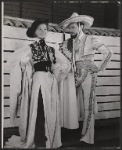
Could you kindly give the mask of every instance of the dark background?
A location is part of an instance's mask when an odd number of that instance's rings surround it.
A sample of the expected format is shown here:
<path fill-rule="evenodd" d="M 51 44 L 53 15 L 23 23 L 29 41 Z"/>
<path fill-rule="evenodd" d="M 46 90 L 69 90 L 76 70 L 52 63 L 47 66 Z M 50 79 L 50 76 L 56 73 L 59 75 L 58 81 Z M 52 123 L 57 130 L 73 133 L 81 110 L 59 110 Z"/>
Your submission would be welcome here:
<path fill-rule="evenodd" d="M 89 15 L 95 18 L 94 22 L 93 27 L 97 27 L 110 28 L 119 29 L 120 27 L 120 6 L 119 1 L 113 3 L 109 2 L 110 3 L 104 3 L 103 1 L 95 3 L 84 3 L 86 2 L 75 0 L 77 1 L 69 0 L 66 1 L 62 0 L 38 0 L 28 1 L 22 0 L 20 1 L 14 1 L 16 2 L 10 1 L 5 1 L 4 4 L 4 15 L 13 17 L 17 17 L 27 19 L 33 19 L 33 20 L 37 18 L 48 19 L 49 22 L 54 23 L 59 23 L 65 19 L 71 16 L 73 12 L 76 12 L 81 15 Z"/>

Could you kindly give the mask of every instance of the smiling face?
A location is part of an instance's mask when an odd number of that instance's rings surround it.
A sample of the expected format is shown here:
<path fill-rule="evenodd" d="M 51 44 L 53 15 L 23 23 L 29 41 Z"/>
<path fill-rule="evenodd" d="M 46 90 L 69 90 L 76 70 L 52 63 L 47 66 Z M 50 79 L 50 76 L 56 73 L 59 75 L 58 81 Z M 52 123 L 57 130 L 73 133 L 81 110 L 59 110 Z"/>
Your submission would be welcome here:
<path fill-rule="evenodd" d="M 47 35 L 47 25 L 45 24 L 40 24 L 35 31 L 35 36 L 39 38 L 40 39 L 45 39 Z"/>

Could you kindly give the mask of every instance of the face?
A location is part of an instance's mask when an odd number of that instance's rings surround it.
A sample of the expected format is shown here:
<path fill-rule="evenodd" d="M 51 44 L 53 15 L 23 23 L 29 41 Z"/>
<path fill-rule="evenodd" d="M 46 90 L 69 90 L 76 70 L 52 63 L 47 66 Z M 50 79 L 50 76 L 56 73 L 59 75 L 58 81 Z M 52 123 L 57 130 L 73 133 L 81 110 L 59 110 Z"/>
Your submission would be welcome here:
<path fill-rule="evenodd" d="M 77 23 L 72 23 L 68 26 L 70 34 L 73 36 L 78 34 L 79 32 L 79 28 Z"/>
<path fill-rule="evenodd" d="M 37 28 L 35 32 L 35 36 L 39 38 L 40 39 L 45 39 L 47 35 L 47 25 L 45 24 L 40 24 Z"/>

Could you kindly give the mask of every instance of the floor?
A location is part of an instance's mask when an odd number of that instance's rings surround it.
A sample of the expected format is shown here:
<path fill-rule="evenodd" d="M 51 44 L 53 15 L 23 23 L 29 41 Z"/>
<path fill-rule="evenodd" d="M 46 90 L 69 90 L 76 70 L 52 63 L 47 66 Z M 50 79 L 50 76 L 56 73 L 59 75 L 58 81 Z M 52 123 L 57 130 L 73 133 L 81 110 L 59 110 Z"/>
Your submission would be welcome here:
<path fill-rule="evenodd" d="M 105 140 L 94 143 L 96 144 L 91 145 L 81 142 L 77 141 L 76 143 L 72 143 L 72 145 L 70 141 L 68 145 L 68 142 L 66 146 L 65 144 L 61 147 L 59 148 L 62 149 L 66 149 L 73 148 L 71 149 L 75 148 L 73 149 L 89 148 L 92 150 L 92 149 L 97 150 L 98 150 L 98 148 L 106 149 L 107 148 L 111 150 L 113 149 L 114 150 L 120 147 L 119 140 L 120 139 L 110 139 L 112 140 L 108 139 L 110 140 Z"/>
<path fill-rule="evenodd" d="M 112 139 L 101 140 L 97 140 L 96 138 L 95 144 L 87 144 L 83 142 L 78 141 L 80 140 L 80 135 L 78 130 L 74 131 L 76 130 L 69 131 L 71 130 L 66 131 L 66 129 L 63 129 L 62 134 L 62 142 L 63 144 L 61 148 L 63 149 L 64 147 L 65 149 L 68 148 L 74 149 L 78 148 L 76 149 L 84 148 L 88 148 L 96 150 L 98 150 L 98 148 L 106 148 L 104 149 L 109 148 L 110 150 L 110 148 L 114 150 L 119 147 L 120 147 L 120 140 L 119 136 L 118 138 L 116 137 Z"/>
<path fill-rule="evenodd" d="M 109 137 L 110 133 L 109 135 L 106 131 L 104 132 L 102 131 L 103 127 L 101 129 L 101 127 L 97 129 L 96 129 L 95 140 L 95 144 L 87 144 L 83 142 L 80 142 L 80 137 L 81 129 L 70 130 L 63 128 L 62 129 L 62 135 L 61 133 L 62 141 L 62 146 L 58 149 L 77 149 L 81 150 L 82 147 L 82 150 L 87 149 L 94 150 L 98 150 L 99 148 L 114 150 L 119 148 L 120 146 L 120 141 L 119 137 L 115 136 L 111 136 L 111 138 Z M 17 135 L 18 135 L 18 131 L 16 129 L 16 133 L 15 130 L 14 132 L 15 128 L 12 133 L 12 129 L 10 133 L 9 136 L 9 137 L 11 136 L 13 132 Z M 5 135 L 4 142 L 7 141 L 8 138 Z M 113 128 L 111 128 L 110 132 L 111 131 L 115 130 L 115 126 L 113 130 Z M 101 130 L 103 134 L 101 134 L 101 131 L 99 135 L 98 132 L 99 131 Z M 110 138 L 106 139 L 105 139 L 105 136 Z M 6 135 L 8 135 L 7 133 L 9 133 L 9 132 L 6 133 Z M 101 140 L 100 138 L 101 135 Z M 106 132 L 106 136 L 105 134 Z M 110 127 L 109 128 L 110 130 Z"/>

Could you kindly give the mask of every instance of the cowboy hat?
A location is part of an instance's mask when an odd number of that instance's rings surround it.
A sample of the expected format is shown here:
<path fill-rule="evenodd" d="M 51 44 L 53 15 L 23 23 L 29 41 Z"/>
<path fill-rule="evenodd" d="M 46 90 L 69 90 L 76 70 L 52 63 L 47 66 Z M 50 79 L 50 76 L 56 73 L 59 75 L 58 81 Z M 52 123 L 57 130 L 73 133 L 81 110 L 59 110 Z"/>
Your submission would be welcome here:
<path fill-rule="evenodd" d="M 32 26 L 28 28 L 26 33 L 28 37 L 33 38 L 35 37 L 35 32 L 37 28 L 40 24 L 44 24 L 48 25 L 48 24 L 47 20 L 36 19 L 31 25 Z"/>
<path fill-rule="evenodd" d="M 82 22 L 83 23 L 85 28 L 87 28 L 91 26 L 92 26 L 94 19 L 93 17 L 86 15 L 78 15 L 78 13 L 74 12 L 69 18 L 64 20 L 64 21 L 59 24 L 59 27 L 63 29 L 64 29 L 71 23 L 78 22 Z"/>

